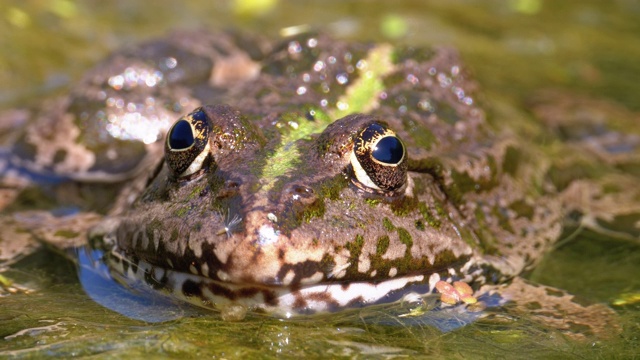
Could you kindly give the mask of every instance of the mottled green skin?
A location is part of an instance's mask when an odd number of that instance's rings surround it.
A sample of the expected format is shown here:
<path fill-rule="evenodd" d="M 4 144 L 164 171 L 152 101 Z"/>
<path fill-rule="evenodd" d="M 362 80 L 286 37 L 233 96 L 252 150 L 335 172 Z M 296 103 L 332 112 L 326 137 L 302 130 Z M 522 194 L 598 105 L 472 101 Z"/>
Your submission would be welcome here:
<path fill-rule="evenodd" d="M 249 289 L 276 289 L 280 286 L 293 292 L 315 284 L 379 283 L 386 280 L 422 275 L 426 284 L 432 274 L 479 284 L 507 280 L 531 266 L 559 235 L 562 212 L 553 187 L 545 181 L 547 162 L 537 157 L 536 148 L 518 139 L 514 132 L 490 129 L 474 95 L 476 84 L 469 80 L 455 52 L 447 48 L 419 49 L 339 41 L 323 35 L 304 35 L 278 42 L 219 34 L 198 33 L 187 36 L 179 34 L 109 58 L 82 82 L 127 99 L 154 96 L 163 113 L 169 107 L 177 119 L 199 104 L 214 104 L 205 109 L 211 121 L 210 155 L 200 172 L 181 180 L 164 163 L 160 163 L 163 141 L 153 142 L 136 155 L 112 152 L 106 165 L 88 156 L 82 168 L 64 167 L 65 155 L 56 162 L 41 162 L 28 140 L 31 127 L 15 147 L 20 163 L 78 180 L 92 181 L 108 172 L 117 180 L 135 175 L 139 166 L 152 170 L 151 180 L 134 203 L 131 198 L 145 186 L 147 175 L 137 175 L 116 202 L 109 218 L 90 232 L 93 242 L 110 249 L 125 269 L 143 264 Z M 407 147 L 408 182 L 397 191 L 384 194 L 366 191 L 354 181 L 351 154 L 355 136 L 368 124 L 375 121 L 394 131 Z M 167 72 L 159 85 L 116 90 L 109 80 L 125 66 L 136 68 L 139 57 L 146 66 L 163 62 L 168 56 L 177 58 L 184 71 L 173 80 Z M 101 129 L 105 122 L 87 114 L 85 97 L 95 93 L 77 90 L 71 98 L 58 101 L 60 118 L 87 120 L 84 129 Z M 82 152 L 93 153 L 87 133 L 71 141 Z M 182 287 L 183 296 L 202 295 L 192 282 Z M 241 291 L 226 296 L 233 301 L 243 297 Z M 121 139 L 107 145 L 119 152 Z M 307 299 L 299 298 L 298 308 L 305 309 Z M 153 280 L 162 285 L 168 280 L 159 275 Z M 128 148 L 143 148 L 139 142 L 127 144 Z M 66 115 L 80 106 L 80 115 Z M 265 295 L 263 301 L 278 304 Z"/>
<path fill-rule="evenodd" d="M 346 43 L 311 34 L 283 42 L 261 59 L 262 73 L 247 82 L 228 87 L 228 92 L 213 101 L 233 106 L 208 108 L 216 135 L 211 137 L 211 160 L 198 176 L 187 181 L 177 180 L 164 165 L 143 194 L 109 232 L 117 250 L 127 258 L 198 275 L 223 282 L 242 284 L 299 286 L 321 283 L 377 282 L 407 275 L 458 272 L 455 276 L 482 283 L 486 274 L 495 282 L 517 275 L 535 261 L 559 233 L 560 206 L 555 202 L 552 188 L 545 188 L 539 164 L 531 162 L 530 149 L 523 149 L 515 138 L 494 133 L 485 123 L 484 114 L 473 98 L 474 83 L 468 80 L 454 51 L 447 49 L 392 49 L 390 66 L 380 80 L 384 87 L 358 111 L 366 114 L 334 118 L 336 103 L 348 96 L 349 86 L 363 76 L 355 64 L 379 49 L 373 45 Z M 354 136 L 372 121 L 384 122 L 404 141 L 408 154 L 408 185 L 390 196 L 367 193 L 352 184 L 350 158 Z M 276 158 L 283 147 L 296 149 L 294 160 Z M 314 125 L 318 130 L 295 139 L 295 132 Z M 344 73 L 350 78 L 346 84 L 338 83 L 337 78 Z M 325 64 L 321 72 L 313 69 L 319 60 Z M 288 121 L 298 122 L 299 130 L 289 127 Z M 238 224 L 227 226 L 232 218 L 242 219 Z M 310 49 L 308 39 L 314 39 L 318 44 Z M 302 86 L 307 92 L 297 94 Z M 333 65 L 326 59 L 335 57 Z"/>

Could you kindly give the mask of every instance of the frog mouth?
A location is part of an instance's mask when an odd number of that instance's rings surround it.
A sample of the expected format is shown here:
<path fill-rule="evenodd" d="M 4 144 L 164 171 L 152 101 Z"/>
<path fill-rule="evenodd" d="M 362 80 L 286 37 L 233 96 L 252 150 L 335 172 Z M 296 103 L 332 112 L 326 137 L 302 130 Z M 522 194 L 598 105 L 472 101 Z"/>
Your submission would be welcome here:
<path fill-rule="evenodd" d="M 139 287 L 141 283 L 168 294 L 173 298 L 204 308 L 219 310 L 231 305 L 239 305 L 250 311 L 266 313 L 283 318 L 330 312 L 351 308 L 358 308 L 369 305 L 395 302 L 410 294 L 426 295 L 433 292 L 436 284 L 446 273 L 420 274 L 399 277 L 378 282 L 322 283 L 305 285 L 283 286 L 250 283 L 244 284 L 219 281 L 199 275 L 168 269 L 140 261 L 134 266 L 125 259 L 108 255 L 107 260 L 111 276 L 118 281 L 132 287 Z"/>

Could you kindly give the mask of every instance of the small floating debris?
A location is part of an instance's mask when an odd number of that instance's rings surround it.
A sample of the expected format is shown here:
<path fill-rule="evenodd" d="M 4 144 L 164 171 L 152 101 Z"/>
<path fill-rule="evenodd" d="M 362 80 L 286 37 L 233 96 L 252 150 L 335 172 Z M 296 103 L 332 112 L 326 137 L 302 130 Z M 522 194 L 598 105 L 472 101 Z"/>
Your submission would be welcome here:
<path fill-rule="evenodd" d="M 459 281 L 457 281 L 452 284 L 450 284 L 444 281 L 438 281 L 435 286 L 437 290 L 442 294 L 440 300 L 444 303 L 454 305 L 460 302 L 464 302 L 466 304 L 475 304 L 477 300 L 473 295 L 473 291 L 471 287 L 466 283 Z"/>
<path fill-rule="evenodd" d="M 613 300 L 612 305 L 617 306 L 623 306 L 635 304 L 640 303 L 640 293 L 622 293 L 624 294 L 620 294 L 617 298 Z"/>

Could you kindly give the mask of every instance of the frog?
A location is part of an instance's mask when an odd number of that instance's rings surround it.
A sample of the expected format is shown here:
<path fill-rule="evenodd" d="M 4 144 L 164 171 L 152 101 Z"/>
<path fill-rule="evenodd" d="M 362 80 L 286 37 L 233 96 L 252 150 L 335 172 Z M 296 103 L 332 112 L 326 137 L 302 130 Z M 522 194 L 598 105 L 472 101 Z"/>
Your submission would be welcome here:
<path fill-rule="evenodd" d="M 256 35 L 200 30 L 185 31 L 116 52 L 87 74 L 70 94 L 51 100 L 34 112 L 16 112 L 25 119 L 10 121 L 25 124 L 22 133 L 12 136 L 4 164 L 4 182 L 19 183 L 5 211 L 13 214 L 4 222 L 23 224 L 23 228 L 8 225 L 4 231 L 27 232 L 36 241 L 62 250 L 84 246 L 99 250 L 113 277 L 124 283 L 140 283 L 188 303 L 221 311 L 231 319 L 237 308 L 286 317 L 336 311 L 399 301 L 415 295 L 427 296 L 452 283 L 474 292 L 472 303 L 495 290 L 522 303 L 571 308 L 571 324 L 596 323 L 595 318 L 610 318 L 611 311 L 601 306 L 586 308 L 572 301 L 571 295 L 524 282 L 518 276 L 531 270 L 561 236 L 565 217 L 574 209 L 569 200 L 589 190 L 590 220 L 602 216 L 597 206 L 610 198 L 602 179 L 558 180 L 554 156 L 568 148 L 550 127 L 523 127 L 502 118 L 494 118 L 482 108 L 478 85 L 461 62 L 459 52 L 449 47 L 421 47 L 338 40 L 324 33 L 303 33 L 275 40 Z M 39 177 L 55 178 L 54 188 L 67 197 L 66 184 L 94 190 L 72 215 L 12 210 L 32 183 L 40 189 Z M 630 205 L 614 215 L 637 215 L 638 207 L 621 196 L 617 199 Z M 633 184 L 634 176 L 619 173 L 606 179 L 624 179 Z M 629 157 L 637 156 L 638 146 L 630 139 Z M 106 193 L 106 200 L 94 201 L 96 193 Z M 573 145 L 580 147 L 593 139 L 587 137 Z M 558 294 L 553 300 L 542 300 L 543 295 Z"/>

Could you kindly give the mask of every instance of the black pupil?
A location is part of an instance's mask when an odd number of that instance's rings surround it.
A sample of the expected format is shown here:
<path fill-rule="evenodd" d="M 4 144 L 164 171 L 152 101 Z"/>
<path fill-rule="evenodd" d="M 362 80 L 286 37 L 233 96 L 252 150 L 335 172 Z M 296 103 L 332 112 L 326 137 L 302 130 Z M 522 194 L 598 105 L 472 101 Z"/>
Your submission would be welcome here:
<path fill-rule="evenodd" d="M 169 136 L 168 142 L 171 149 L 175 149 L 180 150 L 185 149 L 191 146 L 194 142 L 194 138 L 190 124 L 185 120 L 179 120 L 174 126 Z"/>
<path fill-rule="evenodd" d="M 392 136 L 388 136 L 381 139 L 377 144 L 373 150 L 372 154 L 375 159 L 381 162 L 389 164 L 397 164 L 401 161 L 404 152 L 404 148 L 401 142 L 398 138 Z"/>

